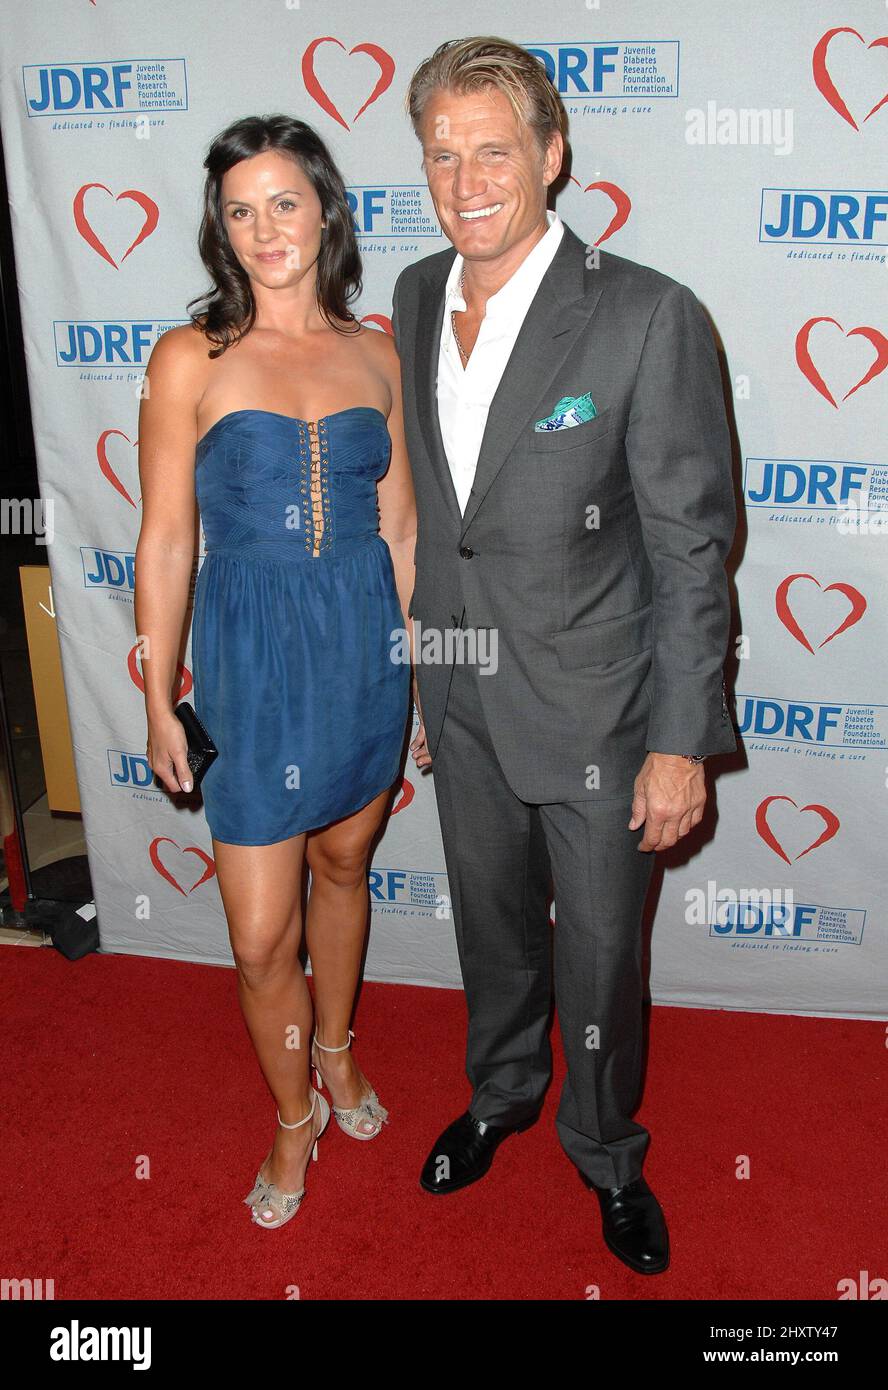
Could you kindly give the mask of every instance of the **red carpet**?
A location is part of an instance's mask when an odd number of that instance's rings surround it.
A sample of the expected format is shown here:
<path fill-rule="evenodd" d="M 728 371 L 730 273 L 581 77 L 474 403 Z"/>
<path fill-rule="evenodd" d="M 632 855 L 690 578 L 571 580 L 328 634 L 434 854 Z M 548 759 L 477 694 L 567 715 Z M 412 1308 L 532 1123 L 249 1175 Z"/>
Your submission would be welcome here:
<path fill-rule="evenodd" d="M 553 1124 L 563 1067 L 555 1027 L 556 1077 L 539 1124 L 504 1143 L 487 1178 L 458 1194 L 435 1198 L 417 1187 L 423 1158 L 442 1127 L 466 1107 L 470 1095 L 463 1071 L 465 1006 L 460 992 L 371 984 L 364 987 L 356 1025 L 358 1056 L 392 1118 L 378 1140 L 358 1145 L 332 1124 L 321 1140 L 301 1212 L 282 1230 L 258 1231 L 243 1200 L 271 1143 L 275 1114 L 238 1009 L 233 970 L 111 954 L 69 963 L 54 951 L 9 947 L 1 955 L 7 1044 L 3 1078 L 2 1214 L 4 1277 L 54 1278 L 56 1299 L 284 1299 L 295 1284 L 304 1299 L 583 1299 L 594 1285 L 603 1299 L 836 1299 L 838 1280 L 884 1273 L 887 1229 L 884 1156 L 887 1054 L 882 1024 L 655 1007 L 652 1011 L 647 1077 L 639 1117 L 654 1134 L 644 1169 L 671 1225 L 672 1265 L 664 1276 L 637 1276 L 612 1257 L 601 1240 L 598 1207 L 561 1149 Z M 750 1158 L 751 1180 L 738 1181 L 734 1169 L 743 1154 Z M 150 1181 L 133 1177 L 138 1158 L 150 1159 Z"/>

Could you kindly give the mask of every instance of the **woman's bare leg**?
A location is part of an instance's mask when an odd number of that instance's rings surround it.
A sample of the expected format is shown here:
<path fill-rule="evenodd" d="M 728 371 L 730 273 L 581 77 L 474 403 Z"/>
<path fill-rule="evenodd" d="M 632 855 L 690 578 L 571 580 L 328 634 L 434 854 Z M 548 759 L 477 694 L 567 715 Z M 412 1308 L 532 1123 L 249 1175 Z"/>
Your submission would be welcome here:
<path fill-rule="evenodd" d="M 312 1097 L 309 1087 L 309 1049 L 312 1027 L 312 1003 L 298 954 L 301 937 L 301 888 L 305 842 L 304 834 L 267 846 L 237 846 L 213 840 L 216 869 L 237 969 L 239 1002 L 261 1067 L 283 1121 L 291 1125 L 309 1115 Z M 292 1131 L 275 1124 L 274 1143 L 262 1166 L 263 1176 L 285 1192 L 298 1191 L 303 1185 L 309 1155 L 322 1120 L 319 1105 L 311 1122 Z"/>
<path fill-rule="evenodd" d="M 391 793 L 387 790 L 353 815 L 307 835 L 306 855 L 312 875 L 306 922 L 306 937 L 314 986 L 316 1029 L 319 1042 L 336 1048 L 347 1042 L 368 921 L 368 894 L 367 869 L 370 844 L 382 820 Z M 319 1051 L 318 1059 L 323 1076 L 336 1105 L 347 1109 L 357 1105 L 370 1088 L 350 1051 L 331 1053 Z M 371 1135 L 379 1125 L 363 1119 L 358 1128 Z"/>

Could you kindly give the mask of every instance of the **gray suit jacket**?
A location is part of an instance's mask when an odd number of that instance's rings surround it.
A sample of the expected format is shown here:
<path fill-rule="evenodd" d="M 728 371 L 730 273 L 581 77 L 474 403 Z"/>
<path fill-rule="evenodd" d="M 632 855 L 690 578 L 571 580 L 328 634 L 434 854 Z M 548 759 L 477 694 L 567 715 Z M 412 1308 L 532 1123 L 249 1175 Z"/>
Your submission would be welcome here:
<path fill-rule="evenodd" d="M 532 302 L 490 408 L 472 491 L 461 517 L 437 420 L 436 377 L 446 278 L 456 252 L 453 247 L 406 266 L 394 286 L 393 332 L 401 360 L 407 444 L 417 495 L 416 583 L 409 610 L 425 632 L 458 627 L 496 630 L 497 672 L 478 676 L 483 706 L 494 747 L 507 779 L 519 798 L 538 802 L 629 797 L 646 751 L 711 754 L 735 750 L 736 741 L 724 694 L 723 669 L 729 630 L 729 599 L 724 563 L 736 527 L 729 434 L 716 352 L 709 325 L 692 291 L 662 273 L 602 250 L 597 270 L 587 265 L 587 247 L 566 224 L 562 240 Z M 434 756 L 442 731 L 453 664 L 419 661 L 416 668 L 429 748 Z M 599 412 L 593 420 L 554 432 L 534 432 L 534 422 L 550 415 L 560 398 L 589 392 Z"/>

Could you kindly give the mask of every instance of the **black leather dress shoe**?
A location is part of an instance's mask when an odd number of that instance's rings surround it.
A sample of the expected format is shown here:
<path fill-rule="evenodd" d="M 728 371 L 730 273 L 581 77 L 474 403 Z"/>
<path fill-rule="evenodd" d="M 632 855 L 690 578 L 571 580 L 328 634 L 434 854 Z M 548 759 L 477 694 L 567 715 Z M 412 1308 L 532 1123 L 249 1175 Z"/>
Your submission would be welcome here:
<path fill-rule="evenodd" d="M 438 1194 L 451 1192 L 469 1185 L 484 1176 L 490 1167 L 499 1144 L 510 1135 L 528 1127 L 532 1120 L 520 1126 L 496 1126 L 476 1119 L 467 1111 L 444 1130 L 434 1145 L 424 1165 L 419 1184 L 426 1191 Z"/>
<path fill-rule="evenodd" d="M 636 1272 L 647 1274 L 663 1272 L 669 1265 L 669 1248 L 668 1233 L 664 1216 L 658 1201 L 642 1175 L 634 1181 L 619 1187 L 609 1188 L 598 1187 L 586 1179 L 587 1184 L 596 1192 L 601 1209 L 604 1240 L 611 1252 Z"/>

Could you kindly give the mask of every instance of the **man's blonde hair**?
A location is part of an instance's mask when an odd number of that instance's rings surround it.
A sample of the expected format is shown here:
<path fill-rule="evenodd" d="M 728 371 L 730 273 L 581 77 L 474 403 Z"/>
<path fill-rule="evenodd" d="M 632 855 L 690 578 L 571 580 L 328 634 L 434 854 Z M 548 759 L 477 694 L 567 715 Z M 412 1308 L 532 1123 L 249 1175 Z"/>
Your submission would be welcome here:
<path fill-rule="evenodd" d="M 539 60 L 522 47 L 495 36 L 477 36 L 443 42 L 413 73 L 404 102 L 416 136 L 420 138 L 419 126 L 429 98 L 435 90 L 442 89 L 460 94 L 473 93 L 491 86 L 502 92 L 510 102 L 519 126 L 529 126 L 543 155 L 553 133 L 559 132 L 566 138 L 566 114 L 562 103 Z"/>

